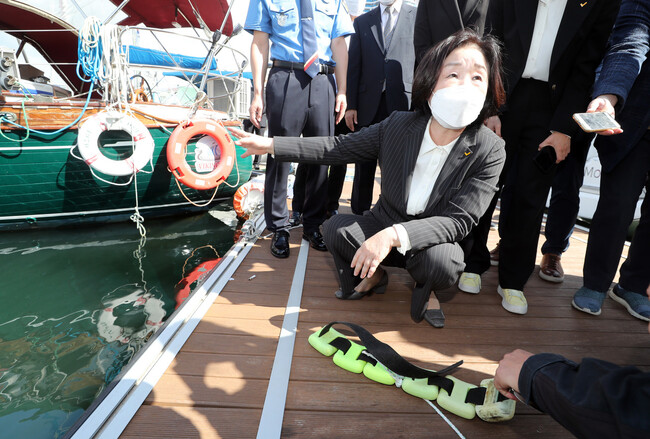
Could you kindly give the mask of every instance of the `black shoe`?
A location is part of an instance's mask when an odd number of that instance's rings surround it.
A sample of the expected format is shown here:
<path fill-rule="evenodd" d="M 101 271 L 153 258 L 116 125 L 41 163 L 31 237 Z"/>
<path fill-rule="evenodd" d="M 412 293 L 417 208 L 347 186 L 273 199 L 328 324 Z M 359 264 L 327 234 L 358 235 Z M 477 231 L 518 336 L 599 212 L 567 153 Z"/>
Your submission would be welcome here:
<path fill-rule="evenodd" d="M 325 245 L 322 235 L 319 231 L 315 231 L 310 233 L 303 233 L 303 239 L 309 241 L 311 247 L 319 251 L 327 251 L 326 243 Z"/>
<path fill-rule="evenodd" d="M 423 317 L 425 321 L 426 321 L 431 325 L 436 328 L 443 328 L 445 323 L 445 315 L 441 309 L 435 309 L 433 310 L 425 310 Z"/>
<path fill-rule="evenodd" d="M 416 284 L 412 291 L 411 306 L 411 317 L 413 321 L 417 323 L 421 322 L 427 309 L 428 303 L 430 297 L 431 291 L 425 291 L 424 286 L 420 286 Z"/>
<path fill-rule="evenodd" d="M 326 212 L 326 218 L 328 219 L 335 215 L 338 215 L 339 213 L 339 211 L 337 210 L 334 210 Z"/>
<path fill-rule="evenodd" d="M 371 295 L 374 293 L 381 294 L 385 293 L 386 288 L 388 283 L 388 275 L 386 271 L 384 271 L 381 280 L 371 289 L 367 291 L 363 292 L 359 292 L 355 290 L 350 294 L 346 295 L 339 289 L 335 293 L 336 298 L 344 300 L 357 300 L 361 299 L 365 296 Z"/>
<path fill-rule="evenodd" d="M 289 219 L 289 223 L 291 227 L 294 227 L 300 224 L 301 222 L 302 213 L 297 211 L 293 211 Z"/>
<path fill-rule="evenodd" d="M 413 289 L 412 293 L 411 310 L 411 316 L 412 320 L 418 323 L 424 320 L 435 328 L 440 328 L 444 327 L 445 321 L 445 316 L 441 309 L 428 310 L 428 302 L 430 297 L 431 291 L 426 291 L 423 286 L 416 285 Z"/>
<path fill-rule="evenodd" d="M 288 231 L 284 230 L 280 230 L 275 232 L 274 232 L 271 243 L 271 254 L 276 257 L 281 258 L 285 258 L 289 257 L 290 253 L 289 240 L 290 235 Z"/>

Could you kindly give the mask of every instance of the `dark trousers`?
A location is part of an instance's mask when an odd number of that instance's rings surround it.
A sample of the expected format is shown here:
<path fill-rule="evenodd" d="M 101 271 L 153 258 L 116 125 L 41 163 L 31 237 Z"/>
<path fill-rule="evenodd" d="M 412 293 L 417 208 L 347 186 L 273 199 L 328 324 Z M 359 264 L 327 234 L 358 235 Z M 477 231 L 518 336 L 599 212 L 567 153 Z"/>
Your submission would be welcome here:
<path fill-rule="evenodd" d="M 339 203 L 345 179 L 347 169 L 347 165 L 331 165 L 329 168 L 327 184 L 327 191 L 326 212 L 331 213 L 339 208 Z M 296 171 L 296 179 L 294 183 L 294 195 L 292 203 L 293 211 L 299 212 L 303 211 L 305 192 L 305 185 L 306 173 L 303 166 L 299 165 Z M 341 135 L 349 133 L 350 131 L 345 124 L 345 119 L 342 119 L 340 123 L 335 126 L 335 135 Z"/>
<path fill-rule="evenodd" d="M 633 219 L 635 208 L 642 190 L 645 186 L 646 193 L 641 210 L 641 220 L 635 232 L 627 258 L 621 267 L 619 283 L 623 288 L 643 295 L 650 284 L 650 129 L 623 160 L 610 172 L 601 172 L 600 195 L 596 211 L 592 220 L 583 271 L 585 287 L 602 292 L 608 291 L 615 275 L 629 227 Z"/>
<path fill-rule="evenodd" d="M 323 236 L 329 250 L 333 256 L 339 278 L 340 286 L 343 293 L 351 293 L 355 286 L 361 281 L 360 277 L 355 277 L 350 264 L 357 250 L 365 240 L 385 228 L 385 221 L 380 221 L 369 213 L 363 216 L 344 214 L 333 216 L 323 224 Z M 381 264 L 385 266 L 394 266 L 406 269 L 417 284 L 423 285 L 426 291 L 445 289 L 454 284 L 457 280 L 464 267 L 463 253 L 458 243 L 446 243 L 430 247 L 414 253 L 408 252 L 404 256 L 394 248 Z"/>
<path fill-rule="evenodd" d="M 351 208 L 353 213 L 360 215 L 364 212 L 370 209 L 372 202 L 377 160 L 367 162 L 355 163 L 355 172 L 351 197 Z M 377 112 L 371 124 L 379 123 L 389 116 L 386 102 L 385 91 L 381 97 Z"/>
<path fill-rule="evenodd" d="M 534 159 L 538 153 L 539 144 L 550 135 L 549 128 L 555 109 L 551 103 L 550 89 L 547 83 L 530 79 L 521 79 L 510 97 L 508 111 L 502 116 L 502 133 L 506 143 L 506 150 L 510 157 L 510 162 L 504 178 L 504 184 L 501 195 L 501 208 L 499 224 L 500 244 L 499 267 L 499 283 L 502 288 L 522 290 L 535 267 L 536 251 L 546 200 L 558 166 L 553 164 L 547 171 L 541 170 L 535 163 Z"/>
<path fill-rule="evenodd" d="M 320 74 L 312 79 L 303 70 L 293 70 L 274 67 L 270 72 L 266 87 L 266 102 L 269 136 L 331 136 L 334 131 L 334 119 L 333 112 L 335 96 L 333 75 Z M 279 162 L 269 155 L 267 159 L 264 200 L 265 218 L 268 230 L 275 231 L 288 228 L 287 187 L 287 180 L 290 164 L 286 162 Z M 327 187 L 327 165 L 303 165 L 305 169 L 305 191 L 303 213 L 303 222 L 305 234 L 317 231 L 325 218 L 325 203 Z"/>
<path fill-rule="evenodd" d="M 545 242 L 542 246 L 542 254 L 551 254 L 560 255 L 568 249 L 579 210 L 580 200 L 579 195 L 584 176 L 584 168 L 590 144 L 593 139 L 593 134 L 579 133 L 571 139 L 571 151 L 565 160 L 558 165 L 558 169 L 552 184 L 551 195 L 544 234 Z"/>

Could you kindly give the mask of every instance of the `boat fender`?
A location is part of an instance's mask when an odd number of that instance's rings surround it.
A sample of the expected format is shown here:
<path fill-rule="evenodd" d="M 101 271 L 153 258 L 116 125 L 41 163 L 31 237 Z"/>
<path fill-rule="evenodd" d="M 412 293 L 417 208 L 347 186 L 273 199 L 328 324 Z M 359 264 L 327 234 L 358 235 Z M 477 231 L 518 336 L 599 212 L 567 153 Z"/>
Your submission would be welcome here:
<path fill-rule="evenodd" d="M 248 219 L 258 206 L 263 205 L 264 197 L 264 183 L 262 182 L 252 180 L 239 187 L 233 196 L 233 207 L 238 217 L 244 220 Z"/>
<path fill-rule="evenodd" d="M 125 176 L 130 175 L 141 170 L 151 161 L 154 149 L 154 141 L 150 133 L 144 124 L 134 117 L 115 111 L 104 111 L 91 116 L 79 127 L 78 142 L 78 149 L 85 163 L 97 171 L 109 176 Z M 124 131 L 133 137 L 134 149 L 132 155 L 122 160 L 114 160 L 104 155 L 100 150 L 99 137 L 104 131 Z"/>
<path fill-rule="evenodd" d="M 486 422 L 500 422 L 512 419 L 515 411 L 515 401 L 506 398 L 494 387 L 493 379 L 482 380 L 479 387 L 448 375 L 442 376 L 460 365 L 462 361 L 457 363 L 438 372 L 419 368 L 404 359 L 388 345 L 379 341 L 365 329 L 357 325 L 344 322 L 332 322 L 310 335 L 308 339 L 311 346 L 324 355 L 329 356 L 334 355 L 334 363 L 346 370 L 357 373 L 363 372 L 366 377 L 386 385 L 394 384 L 413 396 L 429 400 L 437 400 L 440 406 L 448 411 L 466 419 L 472 419 L 477 415 Z M 332 328 L 333 324 L 343 324 L 353 329 L 365 347 L 347 339 L 344 335 Z"/>
<path fill-rule="evenodd" d="M 170 136 L 167 145 L 167 158 L 170 171 L 179 182 L 193 189 L 204 190 L 214 188 L 226 180 L 232 170 L 235 160 L 235 144 L 221 121 L 197 119 L 189 121 L 176 127 Z M 199 173 L 192 169 L 186 158 L 187 152 L 187 145 L 191 139 L 198 136 L 208 136 L 216 142 L 215 146 L 219 148 L 218 161 L 214 169 L 207 173 Z"/>

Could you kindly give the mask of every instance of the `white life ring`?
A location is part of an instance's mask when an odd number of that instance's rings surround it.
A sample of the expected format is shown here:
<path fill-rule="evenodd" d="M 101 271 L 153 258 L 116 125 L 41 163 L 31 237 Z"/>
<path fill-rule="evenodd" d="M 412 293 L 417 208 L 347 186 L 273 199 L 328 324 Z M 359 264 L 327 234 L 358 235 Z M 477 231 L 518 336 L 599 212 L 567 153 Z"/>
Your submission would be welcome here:
<path fill-rule="evenodd" d="M 109 176 L 123 176 L 130 175 L 144 168 L 151 161 L 154 148 L 154 141 L 149 131 L 144 124 L 134 117 L 115 111 L 105 111 L 89 117 L 79 129 L 78 138 L 78 147 L 83 160 L 90 166 L 97 171 Z M 100 150 L 99 137 L 103 131 L 124 131 L 132 136 L 134 144 L 134 150 L 131 156 L 123 160 L 114 160 L 104 155 Z"/>
<path fill-rule="evenodd" d="M 164 304 L 162 300 L 144 292 L 140 287 L 123 296 L 120 296 L 109 299 L 103 299 L 104 307 L 99 313 L 97 320 L 98 334 L 108 342 L 118 341 L 124 344 L 132 340 L 143 340 L 149 333 L 153 333 L 163 324 L 163 320 L 166 315 Z M 145 322 L 142 328 L 136 328 L 116 325 L 117 316 L 114 309 L 121 305 L 132 305 L 132 308 L 140 308 L 145 317 Z"/>

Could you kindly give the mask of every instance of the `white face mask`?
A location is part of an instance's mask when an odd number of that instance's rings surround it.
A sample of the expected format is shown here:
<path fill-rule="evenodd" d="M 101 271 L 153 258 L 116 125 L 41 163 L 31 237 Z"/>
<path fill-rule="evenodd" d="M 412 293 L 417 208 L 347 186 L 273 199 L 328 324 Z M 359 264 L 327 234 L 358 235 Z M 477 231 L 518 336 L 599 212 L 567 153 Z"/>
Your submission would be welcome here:
<path fill-rule="evenodd" d="M 379 3 L 384 6 L 389 6 L 393 4 L 397 0 L 379 0 Z"/>
<path fill-rule="evenodd" d="M 429 105 L 433 116 L 439 124 L 445 128 L 458 130 L 463 128 L 474 122 L 479 115 L 484 105 L 486 95 L 481 92 L 477 87 L 470 85 L 462 85 L 460 86 L 451 86 L 446 88 L 440 89 L 433 93 L 429 101 Z"/>

